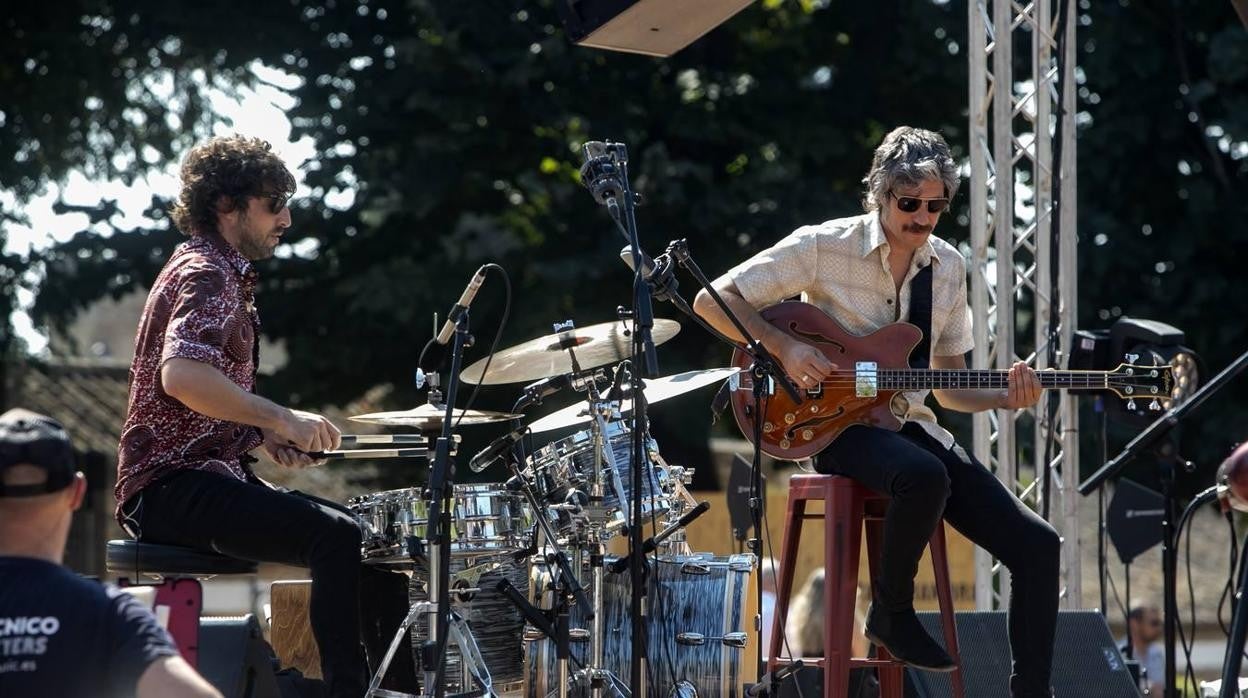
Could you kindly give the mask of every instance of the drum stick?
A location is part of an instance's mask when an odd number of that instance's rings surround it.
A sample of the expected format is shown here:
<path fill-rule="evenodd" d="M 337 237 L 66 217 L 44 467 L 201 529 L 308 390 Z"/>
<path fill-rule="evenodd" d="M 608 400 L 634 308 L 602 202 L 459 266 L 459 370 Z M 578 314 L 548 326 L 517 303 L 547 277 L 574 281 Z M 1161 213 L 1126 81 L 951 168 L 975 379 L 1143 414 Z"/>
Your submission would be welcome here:
<path fill-rule="evenodd" d="M 341 446 L 348 447 L 369 444 L 425 444 L 428 439 L 425 435 L 419 434 L 363 434 L 359 435 L 341 435 Z"/>
<path fill-rule="evenodd" d="M 316 460 L 364 459 L 371 458 L 428 458 L 428 448 L 400 448 L 398 449 L 368 449 L 310 452 L 306 455 Z"/>

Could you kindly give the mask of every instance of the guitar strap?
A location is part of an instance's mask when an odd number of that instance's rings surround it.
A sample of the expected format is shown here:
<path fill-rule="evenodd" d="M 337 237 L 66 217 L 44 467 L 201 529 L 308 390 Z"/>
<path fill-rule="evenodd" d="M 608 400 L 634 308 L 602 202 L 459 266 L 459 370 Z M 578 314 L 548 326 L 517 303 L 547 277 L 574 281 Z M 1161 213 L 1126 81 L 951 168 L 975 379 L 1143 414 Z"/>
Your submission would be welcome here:
<path fill-rule="evenodd" d="M 909 357 L 910 367 L 916 369 L 929 369 L 931 349 L 931 330 L 933 283 L 932 261 L 930 261 L 913 278 L 910 285 L 910 309 L 908 321 L 919 328 L 922 333 L 921 340 Z"/>

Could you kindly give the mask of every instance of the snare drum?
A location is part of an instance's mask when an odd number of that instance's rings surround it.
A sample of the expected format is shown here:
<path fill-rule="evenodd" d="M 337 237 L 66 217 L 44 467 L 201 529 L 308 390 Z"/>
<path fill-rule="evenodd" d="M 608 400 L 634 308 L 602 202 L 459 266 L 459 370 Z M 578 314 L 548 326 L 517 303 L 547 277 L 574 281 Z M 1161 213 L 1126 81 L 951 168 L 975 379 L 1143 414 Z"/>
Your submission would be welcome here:
<path fill-rule="evenodd" d="M 529 460 L 529 472 L 536 478 L 545 497 L 552 504 L 562 503 L 570 490 L 576 489 L 590 495 L 595 455 L 593 430 L 584 430 L 536 450 Z M 605 439 L 615 463 L 615 468 L 604 452 L 601 467 L 603 491 L 602 508 L 608 519 L 608 528 L 617 528 L 623 525 L 632 511 L 633 488 L 631 431 L 624 421 L 607 422 Z M 672 495 L 667 466 L 659 454 L 657 443 L 651 438 L 646 438 L 646 465 L 642 474 L 642 514 L 644 521 L 659 517 L 669 511 Z M 616 491 L 615 475 L 626 499 L 623 503 Z"/>
<path fill-rule="evenodd" d="M 532 521 L 529 510 L 519 494 L 506 490 L 500 483 L 454 485 L 450 529 L 452 557 L 490 556 L 516 552 L 527 548 Z M 364 529 L 362 556 L 370 564 L 411 564 L 405 548 L 405 539 L 411 535 L 424 541 L 427 537 L 429 503 L 417 487 L 368 494 L 348 500 L 349 509 L 356 515 Z"/>

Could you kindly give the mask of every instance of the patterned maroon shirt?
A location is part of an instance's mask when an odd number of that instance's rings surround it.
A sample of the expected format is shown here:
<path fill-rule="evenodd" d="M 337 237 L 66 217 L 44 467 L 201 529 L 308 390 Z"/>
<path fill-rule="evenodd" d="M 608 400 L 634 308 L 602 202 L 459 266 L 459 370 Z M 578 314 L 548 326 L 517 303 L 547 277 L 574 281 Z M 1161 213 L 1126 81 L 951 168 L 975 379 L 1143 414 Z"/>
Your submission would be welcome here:
<path fill-rule="evenodd" d="M 119 445 L 117 482 L 115 492 L 118 507 L 151 482 L 178 469 L 191 468 L 246 480 L 254 478 L 247 466 L 247 453 L 260 445 L 263 435 L 256 427 L 212 418 L 195 412 L 164 392 L 160 379 L 161 366 L 172 357 L 185 358 L 209 364 L 247 392 L 254 388 L 259 318 L 253 302 L 257 275 L 253 265 L 227 243 L 216 237 L 196 236 L 176 248 L 150 290 L 137 331 L 135 353 L 130 373 L 129 406 Z"/>

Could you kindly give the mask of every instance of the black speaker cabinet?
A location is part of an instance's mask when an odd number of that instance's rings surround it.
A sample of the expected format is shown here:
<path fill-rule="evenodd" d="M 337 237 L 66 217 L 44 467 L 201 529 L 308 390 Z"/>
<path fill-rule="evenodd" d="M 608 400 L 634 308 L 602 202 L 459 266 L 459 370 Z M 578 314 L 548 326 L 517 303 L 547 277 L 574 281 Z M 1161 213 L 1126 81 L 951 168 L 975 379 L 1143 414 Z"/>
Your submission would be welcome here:
<path fill-rule="evenodd" d="M 1063 698 L 1139 698 L 1140 694 L 1103 617 L 1097 611 L 1064 611 L 1059 613 L 1053 661 L 1052 681 L 1056 696 Z M 956 617 L 966 698 L 1009 696 L 1008 678 L 1011 670 L 1011 657 L 1007 633 L 1006 612 L 957 612 Z M 944 698 L 952 695 L 949 674 L 907 670 L 907 681 L 917 698 Z M 942 635 L 939 613 L 925 612 L 918 615 L 931 636 L 940 639 Z"/>
<path fill-rule="evenodd" d="M 199 672 L 227 698 L 281 698 L 275 674 L 274 652 L 264 638 L 260 627 L 254 615 L 248 614 L 243 616 L 217 617 L 202 617 L 200 624 L 199 657 Z"/>
<path fill-rule="evenodd" d="M 749 5 L 755 0 L 554 0 L 561 19 L 571 40 L 581 46 L 658 56 L 669 56 L 696 40 Z"/>

